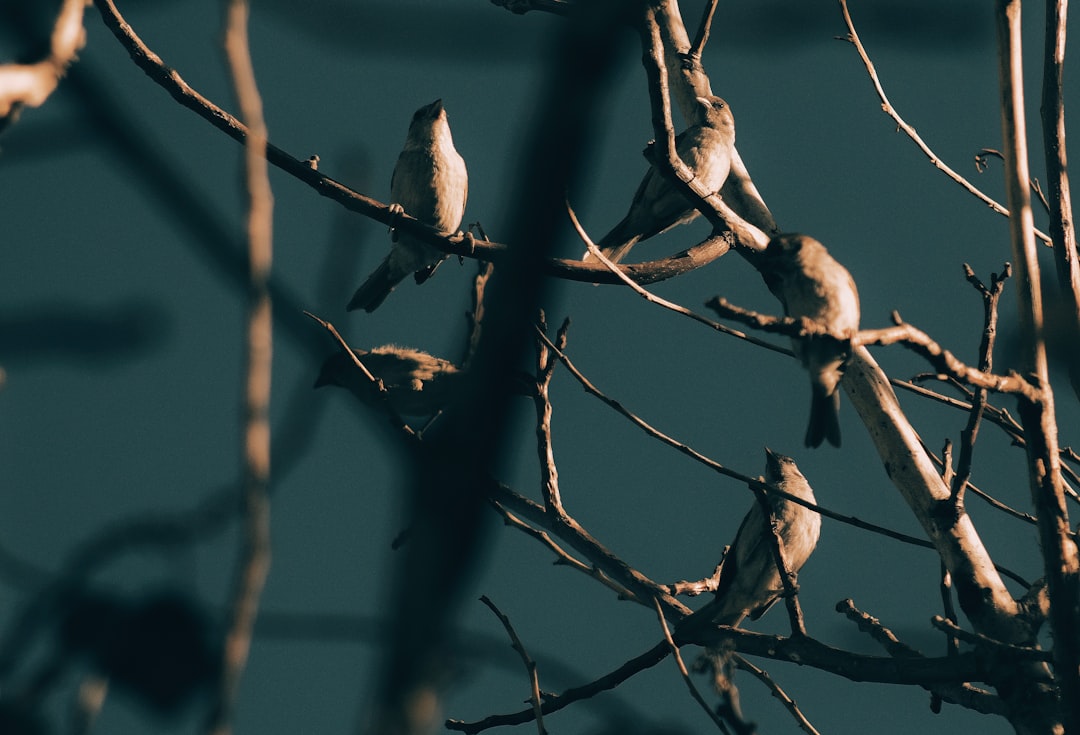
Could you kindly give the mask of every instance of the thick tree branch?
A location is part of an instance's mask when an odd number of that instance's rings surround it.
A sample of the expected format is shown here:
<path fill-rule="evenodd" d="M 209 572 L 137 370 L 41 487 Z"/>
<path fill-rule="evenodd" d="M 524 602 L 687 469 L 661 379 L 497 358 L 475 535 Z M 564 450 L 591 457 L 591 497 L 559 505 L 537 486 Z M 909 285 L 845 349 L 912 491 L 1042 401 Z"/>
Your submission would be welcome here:
<path fill-rule="evenodd" d="M 1065 115 L 1063 95 L 1064 85 L 1064 62 L 1066 43 L 1067 0 L 1046 0 L 1046 13 L 1041 113 L 1043 126 L 1042 130 L 1048 186 L 1048 201 L 1050 216 L 1049 230 L 1054 246 L 1054 258 L 1065 326 L 1073 351 L 1080 340 L 1080 266 L 1067 165 Z M 1080 360 L 1075 359 L 1076 352 L 1072 352 L 1073 359 L 1069 363 L 1070 377 L 1074 391 L 1080 398 Z"/>

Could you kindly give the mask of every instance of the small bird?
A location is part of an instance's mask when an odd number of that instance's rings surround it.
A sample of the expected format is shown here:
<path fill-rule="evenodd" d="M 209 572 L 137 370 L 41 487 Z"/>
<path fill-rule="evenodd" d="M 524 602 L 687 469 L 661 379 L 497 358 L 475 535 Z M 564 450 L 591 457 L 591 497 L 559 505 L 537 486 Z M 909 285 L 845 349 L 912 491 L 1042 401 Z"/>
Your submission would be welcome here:
<path fill-rule="evenodd" d="M 391 180 L 391 210 L 398 214 L 404 212 L 444 233 L 456 233 L 463 218 L 468 188 L 468 176 L 464 161 L 454 147 L 446 112 L 440 99 L 415 111 L 411 122 L 404 147 L 399 156 Z M 395 230 L 392 235 L 392 248 L 382 263 L 355 292 L 346 309 L 350 311 L 362 308 L 368 312 L 374 311 L 404 277 L 413 272 L 418 283 L 425 281 L 447 254 L 417 239 Z"/>
<path fill-rule="evenodd" d="M 795 318 L 805 317 L 827 329 L 831 337 L 809 337 L 792 340 L 794 350 L 809 374 L 812 390 L 810 417 L 804 441 L 807 447 L 818 447 L 826 438 L 833 446 L 840 447 L 841 441 L 838 415 L 839 407 L 838 385 L 851 352 L 850 339 L 858 332 L 860 316 L 859 299 L 855 283 L 849 272 L 829 254 L 825 247 L 814 238 L 799 234 L 781 234 L 772 239 L 764 251 L 758 266 L 769 289 L 782 303 L 787 316 Z"/>
<path fill-rule="evenodd" d="M 639 242 L 666 231 L 674 226 L 690 222 L 699 216 L 699 212 L 671 181 L 654 167 L 650 167 L 637 189 L 627 215 L 597 244 L 601 252 L 613 262 L 619 262 Z M 676 138 L 676 149 L 680 158 L 693 172 L 697 180 L 710 192 L 718 192 L 729 175 L 735 136 L 734 120 L 728 104 L 722 99 L 714 96 L 697 98 L 701 121 L 689 127 Z M 582 258 L 587 261 L 591 256 L 587 252 Z"/>
<path fill-rule="evenodd" d="M 391 345 L 384 345 L 368 351 L 353 349 L 354 353 L 374 377 L 383 383 L 390 406 L 402 416 L 425 417 L 435 415 L 452 400 L 466 374 L 449 361 L 419 350 Z M 345 352 L 338 352 L 323 363 L 314 387 L 334 385 L 346 388 L 361 401 L 370 405 L 381 399 L 378 390 Z"/>
<path fill-rule="evenodd" d="M 724 559 L 715 593 L 716 598 L 703 608 L 699 617 L 724 625 L 737 626 L 746 616 L 756 621 L 772 606 L 784 591 L 772 549 L 772 541 L 765 535 L 771 532 L 761 504 L 756 500 L 740 525 L 734 542 Z M 809 558 L 819 539 L 821 521 L 820 514 L 776 494 L 769 494 L 767 498 L 783 543 L 785 563 L 789 570 L 797 573 Z M 816 503 L 812 489 L 792 458 L 775 452 L 766 447 L 765 479 L 767 483 L 802 499 Z"/>

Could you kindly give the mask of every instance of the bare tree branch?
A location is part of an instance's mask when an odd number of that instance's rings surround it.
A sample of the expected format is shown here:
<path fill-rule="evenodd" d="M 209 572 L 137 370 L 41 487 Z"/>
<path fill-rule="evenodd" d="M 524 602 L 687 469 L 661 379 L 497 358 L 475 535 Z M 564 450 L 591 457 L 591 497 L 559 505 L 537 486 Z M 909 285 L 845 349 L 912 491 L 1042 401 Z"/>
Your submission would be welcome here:
<path fill-rule="evenodd" d="M 58 11 L 50 39 L 49 52 L 43 60 L 33 64 L 0 64 L 0 132 L 19 114 L 23 106 L 40 107 L 56 89 L 68 66 L 73 62 L 85 43 L 84 10 L 87 4 L 86 0 L 64 0 Z"/>
<path fill-rule="evenodd" d="M 721 732 L 728 733 L 727 727 L 724 721 L 708 704 L 692 681 L 688 670 L 682 659 L 679 648 L 675 643 L 672 636 L 659 601 L 654 600 L 657 617 L 663 633 L 665 642 L 668 646 L 675 660 L 681 676 L 689 691 L 691 696 L 706 713 Z"/>
<path fill-rule="evenodd" d="M 537 728 L 538 735 L 546 735 L 547 731 L 544 725 L 541 707 L 541 694 L 536 663 L 529 655 L 507 616 L 486 596 L 481 596 L 479 600 L 492 611 L 500 621 L 511 640 L 513 649 L 518 653 L 526 669 L 530 684 L 530 695 L 529 700 L 532 705 Z"/>
<path fill-rule="evenodd" d="M 1041 113 L 1043 126 L 1042 131 L 1049 193 L 1048 200 L 1050 215 L 1049 231 L 1054 244 L 1054 255 L 1058 284 L 1069 340 L 1074 347 L 1080 340 L 1080 263 L 1071 200 L 1071 193 L 1067 168 L 1065 115 L 1063 98 L 1066 37 L 1067 0 L 1046 0 L 1046 12 Z M 1070 377 L 1074 392 L 1080 398 L 1080 362 L 1074 359 L 1069 362 Z"/>
<path fill-rule="evenodd" d="M 740 669 L 746 671 L 765 684 L 775 698 L 780 701 L 793 717 L 800 728 L 809 735 L 820 735 L 799 708 L 794 700 L 778 685 L 766 671 L 756 666 L 742 656 L 734 655 L 734 663 Z"/>
<path fill-rule="evenodd" d="M 265 153 L 268 138 L 249 48 L 247 29 L 249 11 L 246 0 L 227 0 L 224 45 L 234 88 L 249 131 L 245 144 L 245 177 L 248 193 L 247 231 L 249 247 L 250 276 L 243 413 L 245 419 L 243 453 L 245 471 L 243 482 L 244 535 L 234 585 L 220 686 L 207 726 L 207 732 L 213 735 L 227 735 L 232 732 L 232 719 L 241 677 L 246 666 L 256 616 L 270 565 L 270 509 L 268 489 L 270 478 L 270 411 L 272 344 L 272 307 L 268 286 L 272 256 L 272 229 L 273 199 L 269 181 Z"/>
<path fill-rule="evenodd" d="M 1040 538 L 1051 605 L 1050 623 L 1053 636 L 1056 682 L 1060 692 L 1065 731 L 1080 731 L 1080 581 L 1080 557 L 1070 529 L 1060 468 L 1055 412 L 1046 356 L 1040 275 L 1027 181 L 1029 177 L 1024 110 L 1021 40 L 1021 5 L 1019 0 L 997 0 L 995 6 L 1005 163 L 1006 198 L 1012 213 L 1009 220 L 1014 264 L 1017 273 L 1020 326 L 1026 342 L 1023 352 L 1024 368 L 1031 373 L 1040 391 L 1037 399 L 1025 396 L 1018 405 L 1025 431 L 1030 486 L 1039 523 Z M 977 632 L 1011 643 L 1015 641 L 977 628 Z"/>
<path fill-rule="evenodd" d="M 865 67 L 880 100 L 882 109 L 896 124 L 898 128 L 904 131 L 926 156 L 933 165 L 966 190 L 999 214 L 1009 217 L 1009 210 L 992 199 L 943 162 L 929 147 L 912 127 L 898 113 L 887 98 L 874 66 L 861 42 L 848 10 L 846 0 L 838 0 L 848 32 L 847 36 L 840 39 L 850 42 L 856 49 Z M 1049 236 L 1035 230 L 1039 237 L 1047 244 L 1052 244 Z"/>

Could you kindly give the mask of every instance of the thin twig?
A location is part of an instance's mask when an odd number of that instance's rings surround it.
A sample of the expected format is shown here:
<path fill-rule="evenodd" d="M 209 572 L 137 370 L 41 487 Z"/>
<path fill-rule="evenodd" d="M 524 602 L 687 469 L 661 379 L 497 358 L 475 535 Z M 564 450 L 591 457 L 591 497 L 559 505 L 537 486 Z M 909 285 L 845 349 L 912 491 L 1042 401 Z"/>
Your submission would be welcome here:
<path fill-rule="evenodd" d="M 1004 288 L 1004 282 L 1011 276 L 1011 266 L 1006 262 L 1000 275 L 992 274 L 990 287 L 986 286 L 975 274 L 969 265 L 964 263 L 965 277 L 981 295 L 984 309 L 984 325 L 980 341 L 978 369 L 984 373 L 991 373 L 993 365 L 993 350 L 997 331 L 998 303 Z M 962 502 L 963 494 L 971 478 L 975 443 L 987 403 L 988 393 L 986 387 L 978 387 L 974 392 L 972 407 L 967 424 L 961 433 L 961 443 L 957 472 L 950 483 L 953 500 Z"/>
<path fill-rule="evenodd" d="M 899 343 L 922 357 L 941 373 L 978 387 L 1001 393 L 1015 394 L 1029 401 L 1041 401 L 1042 390 L 1014 371 L 1005 376 L 984 372 L 967 365 L 921 330 L 914 326 L 903 322 L 898 313 L 893 311 L 893 319 L 896 326 L 881 329 L 860 331 L 852 342 L 861 345 L 886 345 Z"/>
<path fill-rule="evenodd" d="M 932 625 L 942 631 L 971 644 L 991 646 L 1012 656 L 1046 662 L 1053 662 L 1052 652 L 1029 646 L 1021 646 L 1002 642 L 981 634 L 964 630 L 954 622 L 944 617 L 935 615 L 931 619 Z"/>
<path fill-rule="evenodd" d="M 797 573 L 787 563 L 783 539 L 779 530 L 779 524 L 764 490 L 755 486 L 754 491 L 756 500 L 763 512 L 763 521 L 766 525 L 763 532 L 769 540 L 772 555 L 783 586 L 785 602 L 793 636 L 806 635 L 805 623 L 798 597 Z"/>
<path fill-rule="evenodd" d="M 695 38 L 687 55 L 689 59 L 692 63 L 700 63 L 704 47 L 709 38 L 712 24 L 718 2 L 718 0 L 708 0 L 705 5 L 701 21 Z"/>
<path fill-rule="evenodd" d="M 846 599 L 837 603 L 835 610 L 857 624 L 859 630 L 868 634 L 892 656 L 898 658 L 922 658 L 923 654 L 917 650 L 901 642 L 895 634 L 882 624 L 880 620 L 857 608 L 851 599 Z"/>
<path fill-rule="evenodd" d="M 545 695 L 541 711 L 546 715 L 560 710 L 576 702 L 615 688 L 633 676 L 658 664 L 670 654 L 670 648 L 666 641 L 660 641 L 642 654 L 626 662 L 613 671 L 587 684 L 569 689 L 557 695 Z M 494 727 L 521 724 L 531 721 L 535 715 L 531 708 L 515 713 L 489 716 L 479 721 L 471 722 L 450 719 L 443 724 L 447 729 L 472 734 L 478 733 Z"/>
<path fill-rule="evenodd" d="M 940 683 L 921 683 L 920 686 L 929 691 L 936 697 L 982 713 L 1002 715 L 1006 712 L 1006 704 L 997 696 L 967 683 L 970 679 L 963 677 L 956 677 L 952 682 Z M 897 637 L 876 618 L 855 607 L 853 600 L 847 599 L 836 604 L 836 610 L 857 624 L 860 630 L 869 634 L 895 658 L 907 661 L 925 660 L 924 656 L 917 650 L 899 641 Z M 956 653 L 938 661 L 956 661 L 966 655 Z"/>
<path fill-rule="evenodd" d="M 473 280 L 472 299 L 472 309 L 466 313 L 467 329 L 468 335 L 460 364 L 463 370 L 469 367 L 480 341 L 485 313 L 484 295 L 489 281 L 494 272 L 494 266 L 491 262 L 477 261 L 478 271 Z"/>
<path fill-rule="evenodd" d="M 682 580 L 666 585 L 672 595 L 685 595 L 693 597 L 709 592 L 716 592 L 725 559 L 730 551 L 730 546 L 725 546 L 722 552 L 721 559 L 710 577 L 695 581 Z"/>
<path fill-rule="evenodd" d="M 692 681 L 688 670 L 681 656 L 679 648 L 674 641 L 658 600 L 653 600 L 659 622 L 666 642 L 674 658 L 681 676 L 689 691 L 691 696 L 709 716 L 715 725 L 723 732 L 728 733 L 726 725 L 717 713 L 711 708 Z"/>
<path fill-rule="evenodd" d="M 976 169 L 979 173 L 983 173 L 988 169 L 989 165 L 987 161 L 987 157 L 995 157 L 1004 161 L 1004 155 L 998 150 L 987 148 L 983 148 L 975 155 L 974 160 Z M 1037 196 L 1047 213 L 1050 213 L 1050 205 L 1045 195 L 1037 178 L 1032 178 L 1029 182 L 1031 193 Z"/>
<path fill-rule="evenodd" d="M 543 714 L 541 708 L 541 694 L 537 666 L 535 662 L 529 655 L 507 616 L 484 594 L 479 600 L 495 614 L 502 624 L 511 640 L 513 649 L 518 653 L 525 667 L 530 683 L 530 694 L 529 701 L 532 705 L 539 735 L 548 735 L 543 720 Z"/>
<path fill-rule="evenodd" d="M 521 531 L 538 541 L 556 554 L 556 564 L 566 565 L 596 580 L 616 593 L 620 599 L 639 601 L 638 596 L 606 574 L 598 566 L 584 563 L 569 553 L 553 540 L 547 532 L 533 527 L 512 513 L 499 502 L 492 500 L 492 504 L 504 520 L 506 524 Z"/>
<path fill-rule="evenodd" d="M 745 658 L 736 654 L 733 658 L 735 666 L 749 673 L 763 683 L 770 691 L 772 695 L 782 703 L 802 730 L 810 735 L 820 735 L 798 707 L 796 702 L 779 686 L 765 670 L 758 667 Z"/>
<path fill-rule="evenodd" d="M 953 600 L 951 574 L 942 562 L 940 566 L 940 577 L 939 590 L 946 619 L 955 624 L 958 619 Z M 956 656 L 959 652 L 959 642 L 957 637 L 952 635 L 946 635 L 946 656 Z M 931 706 L 932 711 L 936 712 L 940 711 L 941 699 L 939 695 L 932 695 Z"/>
<path fill-rule="evenodd" d="M 1007 217 L 1010 211 L 985 194 L 946 164 L 934 153 L 913 128 L 899 114 L 888 99 L 873 64 L 861 42 L 848 10 L 846 0 L 838 0 L 848 32 L 848 36 L 838 39 L 848 41 L 855 47 L 866 69 L 881 103 L 882 110 L 896 123 L 897 127 L 904 131 L 928 158 L 932 164 L 961 186 L 996 212 Z M 1051 238 L 1035 229 L 1035 234 L 1047 244 L 1051 244 Z"/>
<path fill-rule="evenodd" d="M 573 225 L 581 240 L 585 243 L 590 254 L 621 282 L 628 286 L 647 301 L 692 319 L 714 330 L 743 340 L 755 345 L 783 354 L 795 356 L 791 350 L 756 338 L 698 314 L 680 305 L 655 295 L 644 288 L 622 271 L 619 266 L 604 255 L 592 240 L 578 219 L 574 210 L 567 201 L 567 211 Z"/>
<path fill-rule="evenodd" d="M 555 461 L 551 430 L 551 424 L 553 409 L 549 394 L 551 377 L 558 362 L 550 353 L 543 340 L 537 340 L 537 358 L 536 393 L 534 400 L 537 420 L 536 425 L 537 448 L 541 477 L 541 492 L 546 512 L 555 516 L 564 515 L 559 486 L 557 466 Z M 557 349 L 564 349 L 570 322 L 567 317 L 558 331 L 556 338 Z M 536 328 L 542 333 L 546 333 L 547 328 L 543 313 Z"/>
<path fill-rule="evenodd" d="M 382 411 L 384 415 L 391 424 L 404 435 L 412 439 L 419 440 L 420 436 L 402 417 L 393 407 L 389 400 L 389 394 L 383 382 L 374 376 L 341 335 L 333 324 L 305 310 L 303 313 L 324 328 L 333 338 L 343 351 L 351 360 L 353 364 L 371 384 L 372 390 L 379 399 L 374 402 Z"/>

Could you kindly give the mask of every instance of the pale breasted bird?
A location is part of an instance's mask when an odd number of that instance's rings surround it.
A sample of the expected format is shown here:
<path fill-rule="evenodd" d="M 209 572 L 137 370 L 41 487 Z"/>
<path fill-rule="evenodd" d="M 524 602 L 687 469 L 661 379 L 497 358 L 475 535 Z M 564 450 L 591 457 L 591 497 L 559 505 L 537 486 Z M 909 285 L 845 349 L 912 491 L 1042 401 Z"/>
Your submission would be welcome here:
<path fill-rule="evenodd" d="M 468 186 L 468 177 L 465 163 L 454 147 L 446 112 L 440 99 L 415 111 L 411 122 L 404 147 L 399 156 L 391 180 L 391 209 L 398 213 L 402 211 L 441 232 L 451 234 L 457 232 L 464 215 Z M 347 306 L 347 310 L 363 309 L 369 313 L 377 308 L 400 281 L 410 274 L 415 274 L 417 283 L 422 283 L 446 257 L 445 253 L 409 235 L 393 230 L 391 251 L 380 265 L 357 290 Z"/>
<path fill-rule="evenodd" d="M 391 345 L 384 345 L 368 351 L 353 349 L 354 353 L 373 376 L 382 382 L 390 406 L 401 416 L 425 417 L 434 415 L 447 405 L 461 387 L 466 374 L 449 361 L 419 350 Z M 381 399 L 378 389 L 345 353 L 340 351 L 324 361 L 314 387 L 334 385 L 346 388 L 362 402 L 372 405 Z"/>
<path fill-rule="evenodd" d="M 597 243 L 599 248 L 612 262 L 619 262 L 639 242 L 666 231 L 674 226 L 690 222 L 699 216 L 699 212 L 668 178 L 654 167 L 650 167 L 637 189 L 627 215 Z M 676 149 L 680 158 L 693 172 L 695 177 L 709 193 L 719 192 L 729 174 L 735 137 L 734 119 L 727 103 L 719 97 L 698 97 L 699 120 L 676 137 Z M 587 252 L 582 259 L 587 260 L 591 257 Z"/>
<path fill-rule="evenodd" d="M 733 543 L 724 559 L 714 600 L 701 610 L 700 617 L 724 625 L 738 626 L 748 615 L 752 621 L 759 619 L 776 601 L 784 591 L 773 550 L 773 540 L 766 535 L 772 532 L 761 503 L 757 499 L 741 523 Z M 821 520 L 818 513 L 772 492 L 767 498 L 779 535 L 783 542 L 785 564 L 789 571 L 797 573 L 809 558 L 819 540 Z M 765 479 L 767 483 L 804 500 L 816 503 L 812 489 L 793 459 L 766 448 Z"/>
<path fill-rule="evenodd" d="M 810 447 L 818 447 L 826 438 L 833 446 L 840 446 L 841 440 L 838 416 L 839 404 L 838 385 L 851 352 L 850 340 L 858 332 L 860 315 L 858 294 L 855 283 L 849 272 L 829 254 L 825 247 L 814 238 L 799 234 L 782 234 L 772 239 L 761 256 L 758 267 L 769 289 L 782 303 L 787 316 L 795 318 L 804 317 L 825 328 L 832 337 L 816 336 L 792 339 L 794 350 L 809 374 L 812 390 L 810 417 L 804 443 Z"/>

